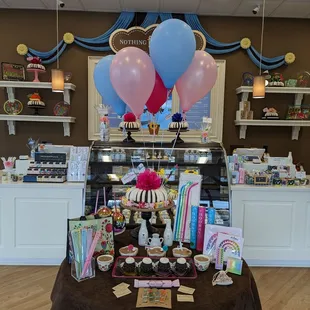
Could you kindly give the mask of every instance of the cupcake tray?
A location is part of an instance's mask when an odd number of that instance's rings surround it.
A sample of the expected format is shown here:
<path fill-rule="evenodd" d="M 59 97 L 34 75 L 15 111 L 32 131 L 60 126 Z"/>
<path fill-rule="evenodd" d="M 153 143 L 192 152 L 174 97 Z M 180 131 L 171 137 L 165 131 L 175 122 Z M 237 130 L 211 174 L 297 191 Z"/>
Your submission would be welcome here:
<path fill-rule="evenodd" d="M 192 258 L 185 258 L 189 268 L 188 272 L 184 275 L 179 275 L 176 273 L 172 272 L 168 275 L 162 275 L 156 274 L 157 263 L 160 261 L 160 257 L 157 258 L 147 257 L 152 259 L 153 265 L 153 270 L 152 274 L 148 275 L 139 275 L 139 267 L 144 257 L 133 257 L 135 260 L 137 273 L 134 275 L 125 275 L 122 271 L 121 266 L 125 261 L 127 257 L 120 256 L 116 260 L 113 269 L 112 273 L 112 277 L 116 278 L 141 279 L 150 279 L 157 280 L 172 279 L 170 280 L 177 279 L 197 279 L 197 274 L 196 270 L 195 265 Z M 178 258 L 170 257 L 168 258 L 173 269 L 176 262 Z"/>

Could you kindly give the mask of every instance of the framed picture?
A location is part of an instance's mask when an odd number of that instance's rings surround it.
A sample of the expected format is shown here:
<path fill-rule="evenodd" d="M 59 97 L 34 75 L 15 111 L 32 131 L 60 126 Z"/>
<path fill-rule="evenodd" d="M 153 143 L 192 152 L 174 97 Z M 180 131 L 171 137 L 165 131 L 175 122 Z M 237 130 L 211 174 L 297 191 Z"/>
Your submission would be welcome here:
<path fill-rule="evenodd" d="M 14 81 L 25 81 L 25 70 L 24 66 L 20 64 L 8 63 L 2 62 L 1 65 L 2 78 L 3 80 Z"/>

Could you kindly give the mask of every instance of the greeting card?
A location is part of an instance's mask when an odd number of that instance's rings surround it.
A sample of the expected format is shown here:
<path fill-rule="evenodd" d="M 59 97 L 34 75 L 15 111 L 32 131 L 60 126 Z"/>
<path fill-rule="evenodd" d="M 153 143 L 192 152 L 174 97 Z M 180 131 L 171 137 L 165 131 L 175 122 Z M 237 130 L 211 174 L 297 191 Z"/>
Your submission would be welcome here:
<path fill-rule="evenodd" d="M 228 227 L 209 224 L 205 226 L 205 232 L 204 241 L 203 254 L 209 256 L 213 261 L 215 258 L 215 251 L 218 234 L 218 233 L 222 233 L 226 234 L 233 235 L 240 237 L 242 237 L 242 229 L 240 228 L 232 227 Z"/>
<path fill-rule="evenodd" d="M 229 257 L 241 259 L 242 255 L 243 245 L 244 242 L 244 238 L 232 235 L 224 234 L 222 233 L 218 233 L 218 235 L 216 245 L 216 252 L 218 248 L 219 249 L 223 249 L 224 253 L 223 255 L 224 257 L 224 261 L 227 261 L 228 256 Z"/>

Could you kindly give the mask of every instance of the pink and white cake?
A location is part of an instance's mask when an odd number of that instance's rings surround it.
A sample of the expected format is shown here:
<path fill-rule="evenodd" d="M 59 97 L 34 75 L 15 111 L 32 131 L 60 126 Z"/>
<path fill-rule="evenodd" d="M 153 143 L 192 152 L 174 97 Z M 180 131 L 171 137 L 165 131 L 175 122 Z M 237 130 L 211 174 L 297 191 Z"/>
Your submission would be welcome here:
<path fill-rule="evenodd" d="M 28 56 L 27 61 L 31 62 L 27 65 L 27 70 L 35 69 L 39 70 L 46 71 L 45 67 L 40 63 L 42 62 L 41 59 L 38 57 L 29 57 Z"/>
<path fill-rule="evenodd" d="M 138 175 L 137 180 L 137 184 L 133 187 L 128 190 L 125 196 L 122 200 L 122 202 L 125 206 L 132 207 L 148 209 L 154 209 L 163 208 L 169 205 L 170 201 L 168 197 L 168 194 L 165 188 L 162 184 L 162 180 L 161 179 L 156 172 L 149 169 L 147 169 Z"/>
<path fill-rule="evenodd" d="M 129 131 L 132 130 L 139 130 L 140 128 L 140 123 L 141 122 L 137 121 L 136 117 L 133 113 L 129 112 L 124 115 L 124 121 L 121 122 L 119 126 L 122 131 L 124 128 Z"/>

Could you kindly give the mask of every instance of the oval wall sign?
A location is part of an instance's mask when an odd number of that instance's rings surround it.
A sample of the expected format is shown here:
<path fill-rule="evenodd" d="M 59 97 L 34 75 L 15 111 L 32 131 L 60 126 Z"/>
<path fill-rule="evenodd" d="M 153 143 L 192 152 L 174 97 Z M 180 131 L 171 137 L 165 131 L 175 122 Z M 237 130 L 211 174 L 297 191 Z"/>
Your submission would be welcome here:
<path fill-rule="evenodd" d="M 143 50 L 149 54 L 149 42 L 152 34 L 155 29 L 159 24 L 153 24 L 146 28 L 138 27 L 138 26 L 127 29 L 118 29 L 112 33 L 109 39 L 109 44 L 112 50 L 116 53 L 123 48 L 131 46 L 139 48 Z M 205 50 L 206 46 L 206 39 L 204 35 L 200 32 L 196 30 L 192 30 L 195 36 L 196 42 L 196 50 Z"/>

